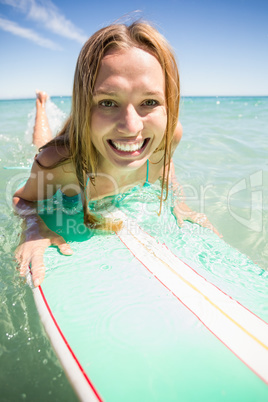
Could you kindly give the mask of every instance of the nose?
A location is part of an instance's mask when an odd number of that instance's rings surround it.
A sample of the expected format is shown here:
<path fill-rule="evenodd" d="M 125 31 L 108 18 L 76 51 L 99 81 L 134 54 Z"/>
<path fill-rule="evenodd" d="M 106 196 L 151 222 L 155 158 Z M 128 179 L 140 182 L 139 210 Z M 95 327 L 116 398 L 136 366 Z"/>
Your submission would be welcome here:
<path fill-rule="evenodd" d="M 118 123 L 117 128 L 120 133 L 122 133 L 130 135 L 135 135 L 141 131 L 142 131 L 144 125 L 143 124 L 143 120 L 133 105 L 128 105 L 127 107 L 123 108 L 122 108 L 119 119 Z"/>

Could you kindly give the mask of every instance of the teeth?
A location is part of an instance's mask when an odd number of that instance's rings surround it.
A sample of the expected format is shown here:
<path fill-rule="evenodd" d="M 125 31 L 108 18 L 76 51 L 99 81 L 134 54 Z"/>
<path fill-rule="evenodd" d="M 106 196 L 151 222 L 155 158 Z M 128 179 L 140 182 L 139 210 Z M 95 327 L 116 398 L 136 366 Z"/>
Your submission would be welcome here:
<path fill-rule="evenodd" d="M 123 143 L 119 142 L 111 141 L 113 146 L 118 150 L 126 152 L 133 152 L 141 149 L 144 143 L 144 141 L 140 141 L 135 143 L 130 144 L 128 143 Z"/>

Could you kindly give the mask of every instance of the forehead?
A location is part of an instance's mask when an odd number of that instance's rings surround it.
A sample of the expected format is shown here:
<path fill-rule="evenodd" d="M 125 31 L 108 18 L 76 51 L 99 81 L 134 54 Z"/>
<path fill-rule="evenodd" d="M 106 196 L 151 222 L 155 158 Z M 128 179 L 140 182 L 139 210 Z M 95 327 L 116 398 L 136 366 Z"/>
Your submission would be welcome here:
<path fill-rule="evenodd" d="M 99 87 L 116 84 L 120 85 L 128 84 L 140 86 L 144 85 L 150 87 L 154 86 L 159 90 L 164 91 L 165 83 L 164 73 L 160 64 L 156 57 L 140 48 L 133 47 L 128 49 L 114 49 L 107 52 L 101 62 L 95 85 L 95 90 Z M 155 90 L 156 88 L 151 88 Z"/>

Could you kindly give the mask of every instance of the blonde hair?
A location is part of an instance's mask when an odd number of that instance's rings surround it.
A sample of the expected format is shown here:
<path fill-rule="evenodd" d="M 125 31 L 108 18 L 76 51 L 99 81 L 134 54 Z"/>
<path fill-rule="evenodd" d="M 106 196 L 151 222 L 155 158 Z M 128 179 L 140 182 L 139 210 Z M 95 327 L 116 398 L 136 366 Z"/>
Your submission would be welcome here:
<path fill-rule="evenodd" d="M 83 47 L 78 58 L 74 78 L 71 114 L 58 136 L 54 141 L 54 145 L 64 141 L 70 152 L 70 158 L 74 164 L 82 195 L 85 224 L 90 227 L 98 227 L 111 230 L 118 230 L 118 224 L 105 220 L 100 221 L 94 214 L 89 211 L 86 190 L 88 177 L 96 174 L 98 162 L 98 153 L 91 140 L 90 129 L 92 98 L 95 84 L 102 58 L 110 49 L 127 49 L 133 47 L 139 48 L 155 56 L 159 62 L 163 70 L 165 78 L 165 92 L 167 112 L 167 125 L 162 142 L 156 151 L 164 148 L 164 173 L 160 204 L 161 211 L 164 190 L 168 191 L 168 179 L 170 168 L 172 137 L 177 124 L 179 109 L 180 92 L 179 75 L 174 55 L 170 46 L 163 36 L 154 28 L 150 24 L 142 22 L 134 22 L 129 26 L 122 24 L 113 24 L 101 29 L 91 36 Z"/>

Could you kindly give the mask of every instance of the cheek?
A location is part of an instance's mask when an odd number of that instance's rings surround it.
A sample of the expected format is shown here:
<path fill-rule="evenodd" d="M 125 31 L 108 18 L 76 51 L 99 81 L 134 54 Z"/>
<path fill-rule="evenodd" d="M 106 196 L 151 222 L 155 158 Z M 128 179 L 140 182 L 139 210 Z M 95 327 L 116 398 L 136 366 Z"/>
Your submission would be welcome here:
<path fill-rule="evenodd" d="M 91 132 L 95 133 L 95 132 L 99 130 L 101 126 L 101 121 L 100 117 L 98 113 L 93 111 L 91 114 L 91 122 L 90 126 Z"/>
<path fill-rule="evenodd" d="M 156 135 L 161 136 L 163 136 L 165 132 L 167 123 L 167 116 L 165 112 L 161 112 L 151 116 L 150 120 L 150 124 L 154 131 Z"/>
<path fill-rule="evenodd" d="M 93 112 L 91 116 L 91 131 L 95 132 L 93 133 L 98 133 L 98 137 L 103 135 L 109 132 L 110 131 L 113 125 L 113 121 L 110 116 L 108 116 L 102 113 L 100 113 L 96 111 L 97 112 Z"/>
<path fill-rule="evenodd" d="M 101 127 L 102 122 L 98 114 L 93 112 L 92 114 L 91 112 L 90 132 L 90 135 L 91 141 L 97 150 L 98 152 L 102 141 L 102 125 Z"/>
<path fill-rule="evenodd" d="M 107 124 L 107 122 L 97 113 L 93 113 L 91 116 L 91 122 L 90 126 L 91 140 L 93 144 L 97 147 L 98 146 L 103 142 L 103 137 L 106 133 L 108 129 Z"/>

